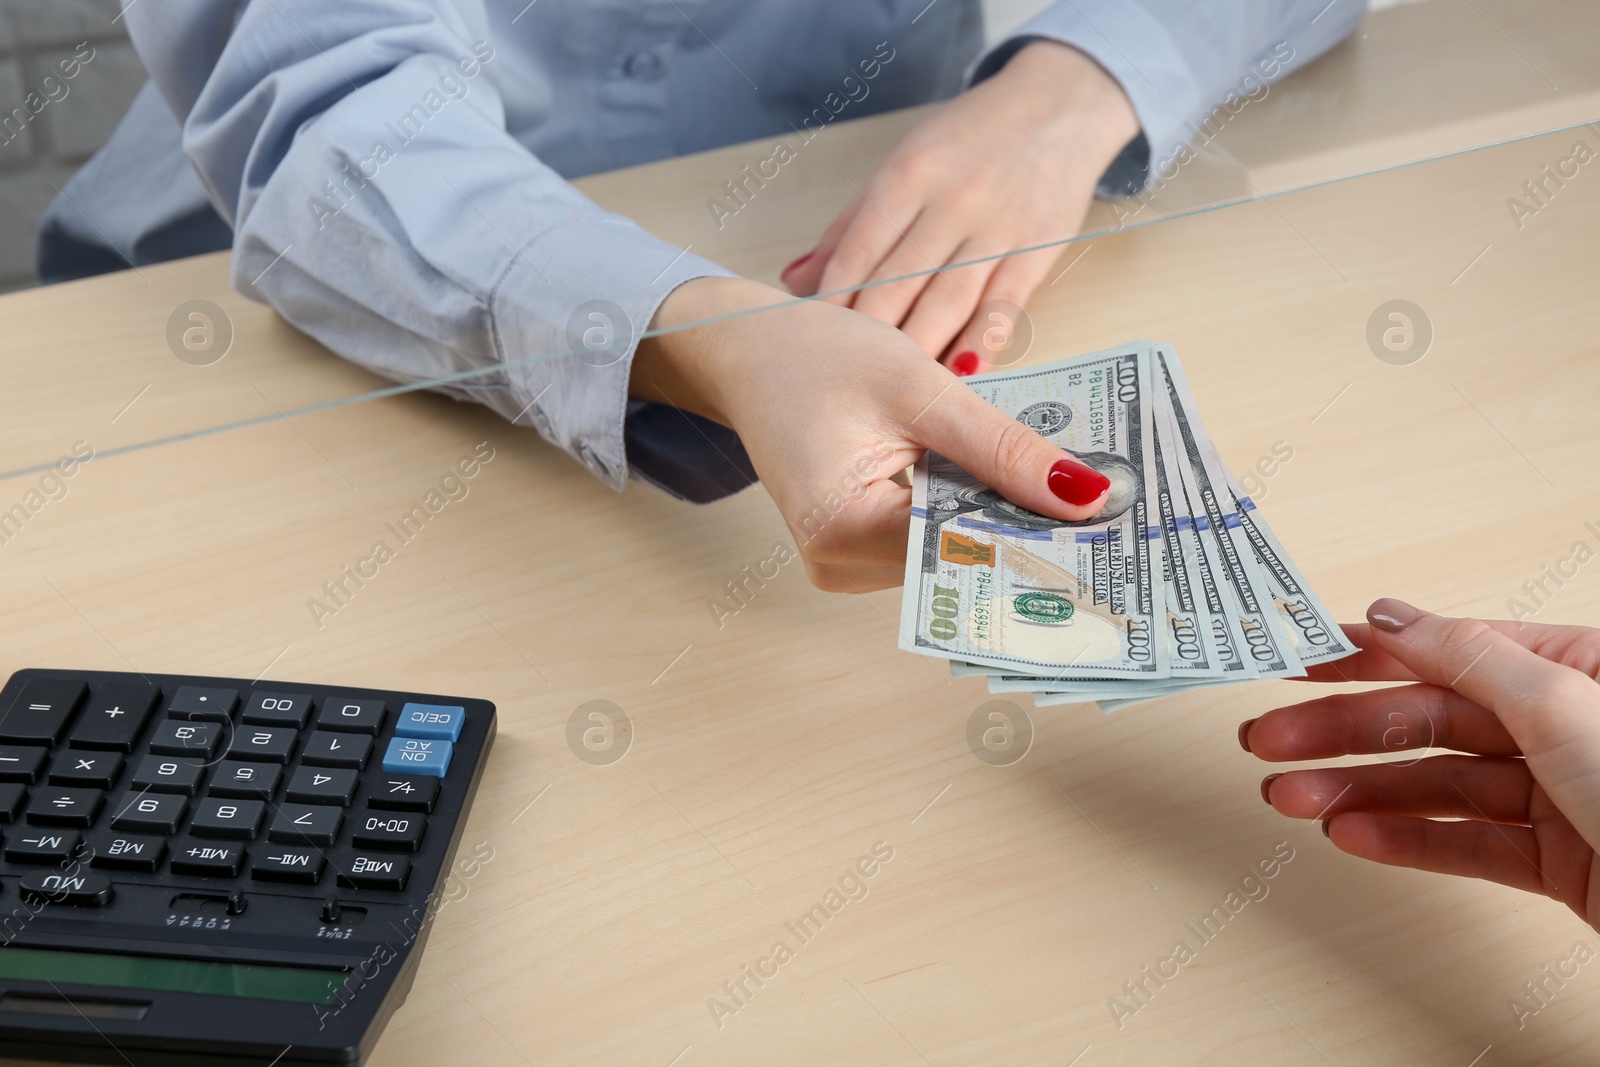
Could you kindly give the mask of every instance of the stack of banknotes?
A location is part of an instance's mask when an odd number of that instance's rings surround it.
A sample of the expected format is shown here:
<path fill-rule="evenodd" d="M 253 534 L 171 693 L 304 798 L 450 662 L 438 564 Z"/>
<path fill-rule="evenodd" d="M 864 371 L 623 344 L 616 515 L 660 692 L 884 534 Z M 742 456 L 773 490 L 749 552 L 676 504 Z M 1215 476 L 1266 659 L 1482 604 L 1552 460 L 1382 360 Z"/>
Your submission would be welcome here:
<path fill-rule="evenodd" d="M 1105 711 L 1193 689 L 1254 679 L 1302 676 L 1306 667 L 1339 659 L 1356 651 L 1213 448 L 1176 354 L 1169 346 L 1134 341 L 1120 348 L 1047 365 L 975 377 L 969 385 L 985 399 L 1110 478 L 1110 498 L 1096 518 L 1075 523 L 1052 520 L 1012 504 L 943 457 L 929 452 L 914 470 L 913 507 L 900 631 L 901 648 L 950 661 L 952 676 L 983 675 L 994 693 L 1031 692 L 1037 705 L 1097 702 Z"/>

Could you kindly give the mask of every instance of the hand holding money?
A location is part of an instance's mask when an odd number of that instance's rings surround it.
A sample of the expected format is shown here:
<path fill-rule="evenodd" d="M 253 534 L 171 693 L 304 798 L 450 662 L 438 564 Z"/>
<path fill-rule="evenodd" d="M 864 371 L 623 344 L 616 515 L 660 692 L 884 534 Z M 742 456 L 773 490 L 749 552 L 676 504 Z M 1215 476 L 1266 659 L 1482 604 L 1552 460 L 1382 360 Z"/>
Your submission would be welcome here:
<path fill-rule="evenodd" d="M 651 327 L 668 331 L 641 342 L 631 368 L 630 391 L 636 398 L 662 401 L 734 428 L 790 529 L 813 582 L 825 590 L 865 592 L 899 583 L 912 491 L 893 479 L 929 447 L 955 460 L 1025 510 L 1063 521 L 1083 520 L 1099 509 L 1107 488 L 1106 479 L 985 402 L 893 326 L 824 302 L 795 303 L 779 292 L 744 279 L 704 278 L 679 285 L 661 306 Z M 707 439 L 708 463 L 736 463 L 727 455 L 718 457 Z M 765 307 L 759 316 L 729 313 Z M 674 429 L 693 438 L 692 429 L 675 424 Z M 694 321 L 711 324 L 674 330 Z"/>
<path fill-rule="evenodd" d="M 1306 668 L 1356 652 L 1223 464 L 1200 420 L 1177 356 L 1169 347 L 1137 343 L 1072 360 L 971 380 L 973 394 L 1100 471 L 1110 482 L 1106 502 L 1094 517 L 1061 521 L 1013 504 L 950 458 L 931 452 L 916 466 L 901 622 L 901 647 L 951 661 L 952 675 L 984 674 L 992 692 L 1031 691 L 1038 705 L 1098 701 L 1105 710 L 1198 687 L 1265 677 L 1302 676 Z"/>

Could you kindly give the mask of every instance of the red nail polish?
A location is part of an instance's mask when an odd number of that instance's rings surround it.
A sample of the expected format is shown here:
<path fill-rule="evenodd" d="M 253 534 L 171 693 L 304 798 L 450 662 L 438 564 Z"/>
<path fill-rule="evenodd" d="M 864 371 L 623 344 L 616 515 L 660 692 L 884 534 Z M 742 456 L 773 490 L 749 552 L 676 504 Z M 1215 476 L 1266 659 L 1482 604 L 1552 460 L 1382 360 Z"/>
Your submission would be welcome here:
<path fill-rule="evenodd" d="M 1274 773 L 1266 777 L 1262 780 L 1260 788 L 1263 801 L 1271 805 L 1270 788 L 1273 782 L 1282 777 L 1282 773 Z"/>
<path fill-rule="evenodd" d="M 1246 721 L 1241 724 L 1238 730 L 1238 740 L 1241 747 L 1245 752 L 1250 753 L 1251 749 L 1248 740 L 1248 731 L 1258 719 L 1252 719 Z"/>
<path fill-rule="evenodd" d="M 949 365 L 949 369 L 958 376 L 970 376 L 978 372 L 981 367 L 981 362 L 978 356 L 970 351 L 965 351 L 953 357 Z"/>
<path fill-rule="evenodd" d="M 1092 503 L 1102 495 L 1111 485 L 1109 478 L 1085 464 L 1073 459 L 1063 459 L 1057 461 L 1051 468 L 1047 478 L 1048 487 L 1059 499 L 1076 506 L 1085 506 Z"/>
<path fill-rule="evenodd" d="M 780 272 L 780 277 L 786 276 L 810 260 L 814 254 L 814 250 L 803 255 L 795 260 Z"/>

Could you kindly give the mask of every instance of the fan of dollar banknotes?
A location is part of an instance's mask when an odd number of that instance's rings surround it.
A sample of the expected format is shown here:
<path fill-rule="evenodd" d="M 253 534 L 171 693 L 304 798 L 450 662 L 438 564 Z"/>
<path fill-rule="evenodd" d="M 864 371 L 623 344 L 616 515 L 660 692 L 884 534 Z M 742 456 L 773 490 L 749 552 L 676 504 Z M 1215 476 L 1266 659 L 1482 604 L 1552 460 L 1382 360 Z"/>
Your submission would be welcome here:
<path fill-rule="evenodd" d="M 1306 666 L 1337 660 L 1356 652 L 1210 443 L 1176 354 L 1169 346 L 1134 342 L 1120 348 L 1046 365 L 974 378 L 969 386 L 990 402 L 1110 478 L 1110 497 L 1099 515 L 1082 523 L 1059 522 L 1015 506 L 940 455 L 929 452 L 914 470 L 913 505 L 900 633 L 902 649 L 950 660 L 952 676 L 985 675 L 992 693 L 1031 692 L 1037 705 L 1096 702 L 1106 711 L 1200 687 L 1302 675 Z"/>

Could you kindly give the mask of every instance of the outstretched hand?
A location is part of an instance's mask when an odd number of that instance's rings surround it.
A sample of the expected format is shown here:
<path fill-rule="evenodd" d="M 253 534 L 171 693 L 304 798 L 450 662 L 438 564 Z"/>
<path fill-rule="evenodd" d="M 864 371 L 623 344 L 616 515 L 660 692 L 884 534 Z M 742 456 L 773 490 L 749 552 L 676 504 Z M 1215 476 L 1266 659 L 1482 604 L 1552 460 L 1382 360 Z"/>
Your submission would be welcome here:
<path fill-rule="evenodd" d="M 1273 711 L 1241 725 L 1238 738 L 1246 750 L 1269 762 L 1320 759 L 1356 754 L 1418 755 L 1391 763 L 1288 771 L 1266 777 L 1262 797 L 1285 816 L 1323 819 L 1324 831 L 1341 851 L 1379 862 L 1492 881 L 1551 896 L 1600 930 L 1600 641 L 1600 629 L 1484 621 L 1435 616 L 1396 600 L 1382 599 L 1369 608 L 1368 623 L 1344 628 L 1364 653 L 1311 671 L 1317 681 L 1404 681 L 1412 684 L 1362 693 L 1327 696 Z M 1456 755 L 1420 756 L 1427 747 L 1452 750 Z"/>

